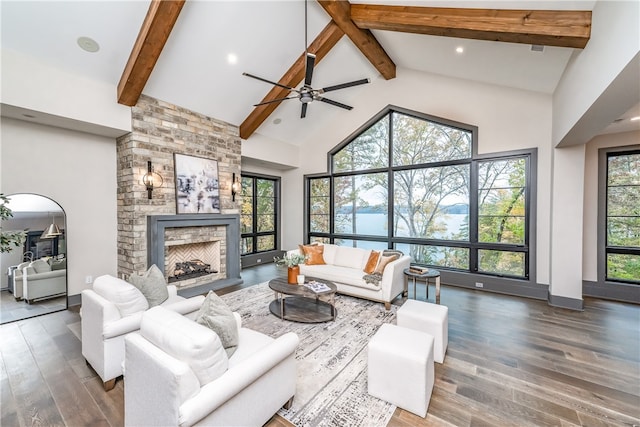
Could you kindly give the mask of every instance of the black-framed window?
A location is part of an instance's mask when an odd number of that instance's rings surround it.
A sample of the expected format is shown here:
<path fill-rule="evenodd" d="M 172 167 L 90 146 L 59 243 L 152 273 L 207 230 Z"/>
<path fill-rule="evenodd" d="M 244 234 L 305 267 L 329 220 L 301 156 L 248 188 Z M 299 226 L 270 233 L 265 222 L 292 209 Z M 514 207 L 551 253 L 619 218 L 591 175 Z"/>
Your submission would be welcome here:
<path fill-rule="evenodd" d="M 280 178 L 254 174 L 242 173 L 241 178 L 241 255 L 247 255 L 271 251 L 278 249 L 279 232 L 278 228 L 279 220 L 278 215 L 280 203 Z"/>
<path fill-rule="evenodd" d="M 486 155 L 477 155 L 477 127 L 467 125 L 395 107 L 389 107 L 371 120 L 329 153 L 329 173 L 305 176 L 306 206 L 306 240 L 375 249 L 396 248 L 412 256 L 414 262 L 442 269 L 519 279 L 530 280 L 531 247 L 532 177 L 536 149 Z"/>
<path fill-rule="evenodd" d="M 606 156 L 606 185 L 605 204 L 606 228 L 604 251 L 604 268 L 606 281 L 640 285 L 640 150 L 608 152 Z"/>

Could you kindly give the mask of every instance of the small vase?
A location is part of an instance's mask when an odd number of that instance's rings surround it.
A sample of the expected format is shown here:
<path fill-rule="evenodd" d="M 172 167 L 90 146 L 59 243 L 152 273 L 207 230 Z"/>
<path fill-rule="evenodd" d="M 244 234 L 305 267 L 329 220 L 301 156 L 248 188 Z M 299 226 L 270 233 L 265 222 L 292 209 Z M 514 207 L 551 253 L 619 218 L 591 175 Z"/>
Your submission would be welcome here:
<path fill-rule="evenodd" d="M 300 267 L 297 265 L 293 267 L 288 267 L 288 283 L 291 284 L 297 284 L 297 277 L 300 273 Z"/>

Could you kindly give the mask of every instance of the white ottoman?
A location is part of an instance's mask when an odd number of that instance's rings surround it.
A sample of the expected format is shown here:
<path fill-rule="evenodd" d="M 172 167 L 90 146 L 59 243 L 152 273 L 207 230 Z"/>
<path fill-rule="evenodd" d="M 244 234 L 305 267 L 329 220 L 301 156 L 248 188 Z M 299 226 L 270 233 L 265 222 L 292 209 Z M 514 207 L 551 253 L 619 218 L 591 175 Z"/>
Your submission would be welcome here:
<path fill-rule="evenodd" d="M 397 325 L 403 327 L 417 330 L 428 333 L 434 337 L 434 362 L 443 363 L 448 343 L 448 307 L 442 305 L 426 302 L 414 300 L 408 300 L 397 310 Z"/>
<path fill-rule="evenodd" d="M 422 417 L 426 415 L 434 383 L 433 342 L 433 337 L 426 333 L 389 324 L 383 324 L 368 343 L 368 393 L 373 396 L 379 398 Z"/>

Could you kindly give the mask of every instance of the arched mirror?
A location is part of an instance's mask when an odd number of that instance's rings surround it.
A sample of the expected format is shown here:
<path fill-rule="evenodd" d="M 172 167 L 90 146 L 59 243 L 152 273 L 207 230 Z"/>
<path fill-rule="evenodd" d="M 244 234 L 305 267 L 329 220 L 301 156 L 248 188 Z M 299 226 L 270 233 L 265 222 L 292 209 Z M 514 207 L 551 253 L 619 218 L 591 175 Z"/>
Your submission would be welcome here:
<path fill-rule="evenodd" d="M 24 244 L 14 248 L 9 252 L 1 253 L 0 264 L 2 275 L 0 295 L 0 324 L 24 319 L 67 309 L 67 279 L 66 216 L 61 206 L 50 198 L 33 194 L 6 195 L 9 201 L 5 206 L 11 210 L 13 216 L 2 221 L 2 231 L 25 230 Z"/>

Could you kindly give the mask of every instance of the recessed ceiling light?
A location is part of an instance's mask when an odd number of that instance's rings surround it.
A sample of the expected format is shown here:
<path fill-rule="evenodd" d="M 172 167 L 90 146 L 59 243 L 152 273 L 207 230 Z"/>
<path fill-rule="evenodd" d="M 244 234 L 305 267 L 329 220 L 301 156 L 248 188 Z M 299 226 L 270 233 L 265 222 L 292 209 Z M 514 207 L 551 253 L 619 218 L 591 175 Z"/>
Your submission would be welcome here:
<path fill-rule="evenodd" d="M 456 53 L 460 54 L 464 52 L 464 47 L 460 46 L 459 46 L 457 47 L 456 48 Z"/>
<path fill-rule="evenodd" d="M 636 121 L 640 120 L 640 116 L 637 116 L 630 118 L 630 121 Z"/>
<path fill-rule="evenodd" d="M 229 64 L 236 64 L 238 60 L 237 54 L 231 53 L 227 55 L 227 60 Z"/>
<path fill-rule="evenodd" d="M 282 121 L 282 119 L 281 118 L 277 118 L 273 120 L 273 124 L 276 125 L 280 124 Z"/>
<path fill-rule="evenodd" d="M 100 47 L 96 41 L 88 37 L 79 37 L 77 40 L 78 45 L 85 51 L 93 53 L 98 51 Z"/>

